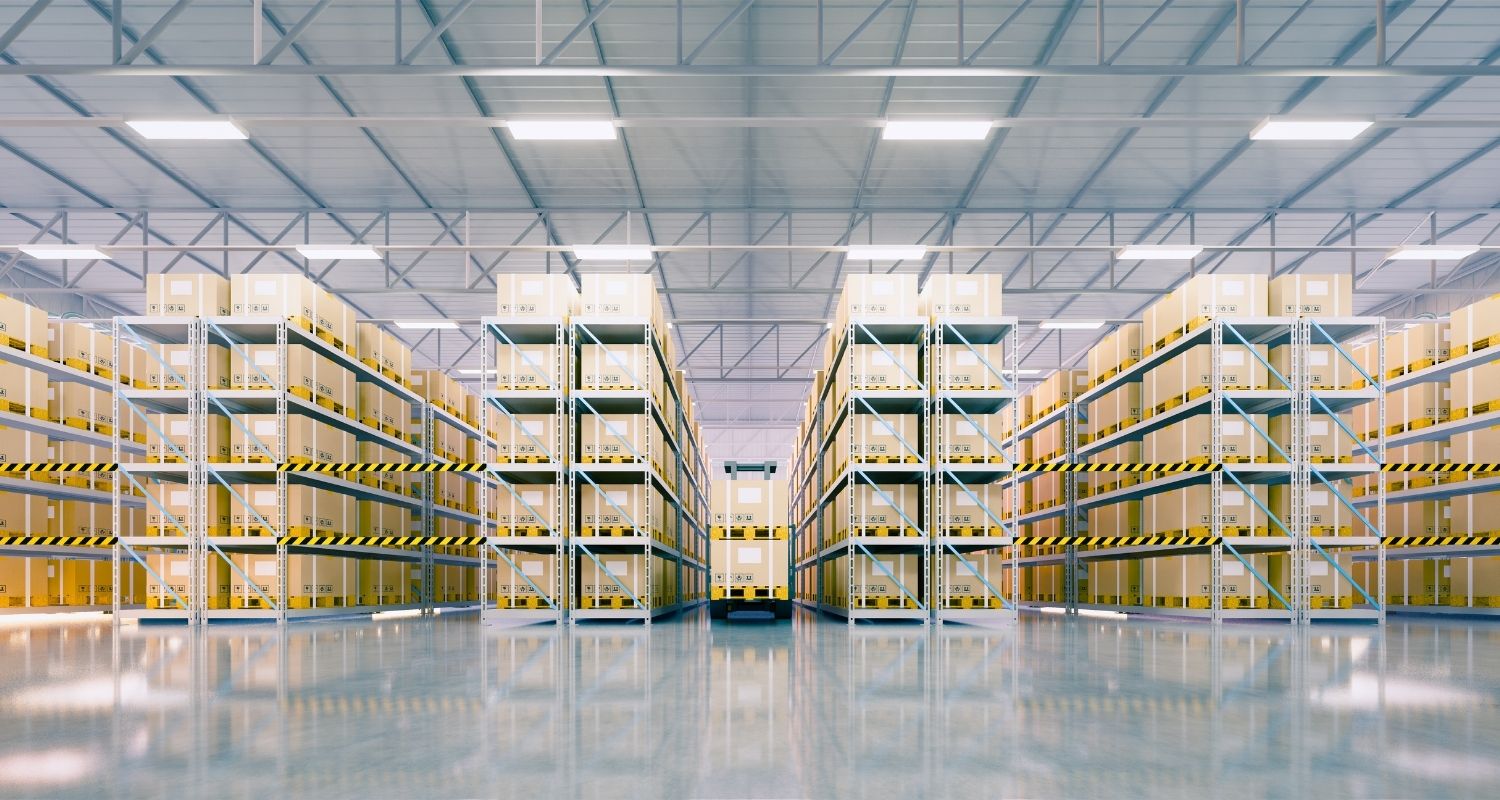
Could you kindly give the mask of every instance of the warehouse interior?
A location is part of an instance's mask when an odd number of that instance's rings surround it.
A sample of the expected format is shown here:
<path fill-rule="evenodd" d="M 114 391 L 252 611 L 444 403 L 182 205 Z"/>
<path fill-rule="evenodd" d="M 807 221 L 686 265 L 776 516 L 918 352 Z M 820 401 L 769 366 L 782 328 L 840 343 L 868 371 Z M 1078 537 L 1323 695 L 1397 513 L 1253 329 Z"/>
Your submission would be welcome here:
<path fill-rule="evenodd" d="M 1500 766 L 1500 462 L 1500 285 L 1500 6 L 1450 0 L 267 0 L 5 0 L 0 13 L 0 796 L 747 797 L 1492 796 Z"/>

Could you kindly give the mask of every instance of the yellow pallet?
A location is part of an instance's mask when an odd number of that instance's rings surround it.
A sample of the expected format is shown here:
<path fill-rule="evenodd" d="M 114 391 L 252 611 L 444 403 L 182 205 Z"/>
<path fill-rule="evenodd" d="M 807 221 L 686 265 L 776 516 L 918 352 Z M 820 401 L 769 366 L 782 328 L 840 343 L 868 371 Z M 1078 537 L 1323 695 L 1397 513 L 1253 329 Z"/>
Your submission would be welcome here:
<path fill-rule="evenodd" d="M 856 609 L 904 609 L 916 607 L 914 601 L 904 597 L 850 597 L 851 606 Z"/>
<path fill-rule="evenodd" d="M 1105 605 L 1137 606 L 1141 605 L 1142 599 L 1141 595 L 1099 595 L 1094 597 L 1093 603 Z"/>
<path fill-rule="evenodd" d="M 950 609 L 984 609 L 988 608 L 999 609 L 1005 607 L 999 597 L 976 597 L 964 596 L 962 597 L 949 597 L 944 600 L 943 607 Z"/>
<path fill-rule="evenodd" d="M 1453 346 L 1450 350 L 1450 356 L 1454 358 L 1464 355 L 1470 352 L 1475 352 L 1492 347 L 1500 343 L 1500 334 L 1497 334 L 1477 340 L 1466 345 L 1461 345 Z"/>
<path fill-rule="evenodd" d="M 1000 455 L 978 456 L 960 456 L 948 455 L 944 460 L 950 463 L 967 464 L 1004 463 L 1006 459 Z"/>
<path fill-rule="evenodd" d="M 855 529 L 854 534 L 860 536 L 887 537 L 918 536 L 919 532 L 914 528 L 903 526 L 875 526 Z"/>
<path fill-rule="evenodd" d="M 789 534 L 789 526 L 731 526 L 727 527 L 716 525 L 710 528 L 712 538 L 719 540 L 779 540 L 786 539 Z"/>
<path fill-rule="evenodd" d="M 995 526 L 986 527 L 982 526 L 955 526 L 943 529 L 940 535 L 956 537 L 993 537 L 1006 535 L 1003 529 Z"/>
<path fill-rule="evenodd" d="M 1327 536 L 1349 536 L 1353 534 L 1352 526 L 1320 526 L 1309 526 L 1309 535 L 1322 537 Z"/>
<path fill-rule="evenodd" d="M 1493 608 L 1500 607 L 1500 596 L 1474 596 L 1472 606 L 1478 608 Z M 1469 607 L 1468 598 L 1461 596 L 1449 596 L 1448 605 L 1454 607 Z"/>
<path fill-rule="evenodd" d="M 551 459 L 543 455 L 528 456 L 502 455 L 495 456 L 495 463 L 502 463 L 535 464 L 549 463 Z M 589 460 L 587 457 L 583 460 L 588 464 Z"/>
<path fill-rule="evenodd" d="M 495 599 L 495 607 L 503 609 L 526 609 L 533 610 L 550 608 L 547 599 L 538 596 L 516 597 L 508 597 L 502 596 Z"/>
<path fill-rule="evenodd" d="M 593 597 L 585 595 L 581 602 L 581 607 L 585 609 L 630 609 L 640 607 L 628 597 Z"/>
<path fill-rule="evenodd" d="M 732 586 L 728 587 L 715 587 L 713 592 L 728 599 L 747 600 L 770 600 L 777 599 L 778 594 L 784 594 L 784 590 L 768 586 Z"/>
<path fill-rule="evenodd" d="M 532 525 L 512 526 L 502 525 L 497 528 L 496 536 L 523 536 L 532 537 L 553 535 L 546 526 Z"/>
<path fill-rule="evenodd" d="M 594 526 L 584 525 L 582 529 L 582 535 L 586 536 L 645 537 L 645 532 L 638 533 L 634 527 L 621 525 L 611 526 Z"/>
<path fill-rule="evenodd" d="M 339 415 L 354 418 L 355 414 L 346 406 L 327 397 L 320 396 L 315 399 L 316 405 L 331 411 Z"/>
<path fill-rule="evenodd" d="M 311 390 L 301 386 L 292 386 L 287 391 L 291 394 L 309 402 L 314 402 L 314 396 Z M 272 389 L 275 387 L 267 386 L 253 386 L 248 388 L 259 389 Z"/>

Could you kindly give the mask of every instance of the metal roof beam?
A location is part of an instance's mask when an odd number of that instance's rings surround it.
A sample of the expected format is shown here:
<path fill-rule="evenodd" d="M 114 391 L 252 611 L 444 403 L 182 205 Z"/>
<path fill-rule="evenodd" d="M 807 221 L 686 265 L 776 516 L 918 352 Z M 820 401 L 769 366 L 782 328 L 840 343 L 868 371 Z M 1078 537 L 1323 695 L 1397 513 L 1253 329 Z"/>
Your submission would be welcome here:
<path fill-rule="evenodd" d="M 755 0 L 742 0 L 689 54 L 681 59 L 678 63 L 686 65 L 691 64 L 737 20 L 751 7 Z"/>
<path fill-rule="evenodd" d="M 179 0 L 169 8 L 145 34 L 136 39 L 135 43 L 132 47 L 116 60 L 116 64 L 129 65 L 140 55 L 153 45 L 177 17 L 181 15 L 196 0 Z"/>
<path fill-rule="evenodd" d="M 37 0 L 0 36 L 0 53 L 4 52 L 17 38 L 29 28 L 46 8 L 51 4 L 54 0 Z"/>
<path fill-rule="evenodd" d="M 327 10 L 334 0 L 320 0 L 289 29 L 284 33 L 265 55 L 259 58 L 257 63 L 264 65 L 273 64 L 281 54 L 295 43 L 313 22 Z M 260 24 L 258 19 L 255 24 Z"/>

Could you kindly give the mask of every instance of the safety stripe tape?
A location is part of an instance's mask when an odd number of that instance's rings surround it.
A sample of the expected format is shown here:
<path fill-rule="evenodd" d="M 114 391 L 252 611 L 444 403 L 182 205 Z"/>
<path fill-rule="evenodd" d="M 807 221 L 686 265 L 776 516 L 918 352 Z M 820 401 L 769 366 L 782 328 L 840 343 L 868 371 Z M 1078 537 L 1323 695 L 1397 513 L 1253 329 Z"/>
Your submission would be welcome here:
<path fill-rule="evenodd" d="M 277 538 L 277 543 L 292 546 L 324 545 L 335 546 L 367 546 L 380 547 L 425 545 L 432 546 L 450 546 L 479 545 L 484 543 L 484 537 L 478 536 L 366 536 L 302 535 Z"/>
<path fill-rule="evenodd" d="M 110 536 L 0 536 L 0 545 L 19 546 L 110 546 L 116 543 L 118 537 Z"/>
<path fill-rule="evenodd" d="M 1160 536 L 1108 537 L 1073 536 L 1023 536 L 1014 538 L 1014 543 L 1019 546 L 1057 546 L 1080 545 L 1119 546 L 1154 545 L 1210 545 L 1219 543 L 1222 539 L 1211 536 L 1179 536 L 1166 535 Z"/>

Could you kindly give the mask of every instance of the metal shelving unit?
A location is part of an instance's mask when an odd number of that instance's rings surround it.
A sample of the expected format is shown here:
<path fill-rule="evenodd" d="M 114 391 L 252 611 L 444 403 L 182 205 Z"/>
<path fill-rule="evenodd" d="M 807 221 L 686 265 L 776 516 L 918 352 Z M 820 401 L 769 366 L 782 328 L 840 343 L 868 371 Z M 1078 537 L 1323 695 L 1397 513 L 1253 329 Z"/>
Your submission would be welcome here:
<path fill-rule="evenodd" d="M 807 516 L 792 523 L 799 536 L 815 535 L 815 552 L 797 555 L 796 572 L 814 571 L 817 600 L 803 603 L 853 623 L 862 620 L 932 621 L 932 542 L 927 504 L 933 473 L 925 443 L 932 404 L 925 364 L 930 357 L 931 329 L 925 317 L 853 317 L 846 324 L 835 346 L 813 425 L 804 434 L 817 444 L 809 454 L 816 464 L 805 464 L 793 507 L 805 507 Z M 860 420 L 875 420 L 895 432 L 886 415 L 916 415 L 916 441 L 908 441 L 896 431 L 899 452 L 893 456 L 855 456 L 855 445 L 862 439 Z M 874 345 L 899 368 L 908 384 L 896 389 L 856 388 L 852 348 L 853 344 Z M 860 503 L 856 489 L 868 485 L 872 498 L 895 511 L 901 524 L 866 529 L 855 523 L 873 503 Z M 894 584 L 901 596 L 873 598 L 856 589 L 857 565 L 866 561 L 882 579 Z M 823 567 L 844 557 L 844 603 L 831 603 Z M 917 586 L 909 576 L 903 581 L 880 556 L 915 556 Z M 917 503 L 906 509 L 882 487 L 896 484 L 917 486 Z M 888 347 L 895 345 L 916 345 L 917 370 L 908 370 Z M 827 508 L 847 525 L 847 534 L 836 540 L 822 511 Z M 848 463 L 829 465 L 825 456 L 842 439 Z M 842 399 L 835 398 L 831 416 L 825 402 L 838 385 L 848 390 Z M 803 505 L 809 492 L 817 501 Z M 834 375 L 843 372 L 842 384 Z"/>
<path fill-rule="evenodd" d="M 706 596 L 683 600 L 684 586 L 706 584 L 707 559 L 694 554 L 707 552 L 707 532 L 701 510 L 706 504 L 706 474 L 701 464 L 687 464 L 686 452 L 702 453 L 693 430 L 684 417 L 685 396 L 680 395 L 656 327 L 649 317 L 575 317 L 570 320 L 571 390 L 568 399 L 571 432 L 568 507 L 574 519 L 567 540 L 571 575 L 570 620 L 637 620 L 647 623 L 657 617 L 706 601 Z M 582 347 L 596 344 L 627 380 L 616 388 L 584 388 L 581 384 Z M 619 443 L 619 455 L 585 462 L 582 451 L 581 421 L 597 418 L 607 434 Z M 651 443 L 659 437 L 645 436 L 642 449 L 602 418 L 609 414 L 637 415 L 659 429 L 660 452 Z M 585 487 L 597 495 L 621 522 L 617 525 L 585 525 L 582 502 Z M 607 564 L 607 555 L 641 556 L 642 580 L 634 587 Z M 655 557 L 663 558 L 674 572 L 673 587 L 662 603 L 653 602 Z M 591 597 L 584 591 L 581 576 L 590 566 L 621 591 L 619 595 Z M 628 510 L 611 498 L 605 487 L 626 485 L 641 488 L 642 506 Z M 643 346 L 646 352 L 638 373 L 613 348 L 632 345 Z M 656 504 L 661 504 L 663 530 L 652 530 Z"/>
<path fill-rule="evenodd" d="M 928 454 L 932 463 L 933 608 L 937 621 L 1014 619 L 1018 611 L 1019 583 L 1014 540 L 1020 515 L 1019 492 L 1003 490 L 1020 455 L 1016 432 L 1020 431 L 1018 373 L 1019 354 L 1016 318 L 939 317 L 931 326 L 931 350 L 929 384 L 932 388 L 933 443 Z M 955 365 L 949 365 L 949 345 L 979 365 L 984 384 L 958 389 L 950 376 Z M 979 452 L 960 454 L 947 440 L 951 420 L 954 428 L 968 427 L 980 437 Z M 987 563 L 998 556 L 1010 563 L 1004 577 L 973 562 L 977 554 Z M 1000 363 L 992 363 L 979 348 L 998 344 L 1003 354 Z M 1011 436 L 996 432 L 994 421 Z M 948 509 L 950 491 L 955 508 Z M 1008 508 L 1001 506 L 1008 493 Z M 959 509 L 964 507 L 972 509 L 967 515 Z"/>

